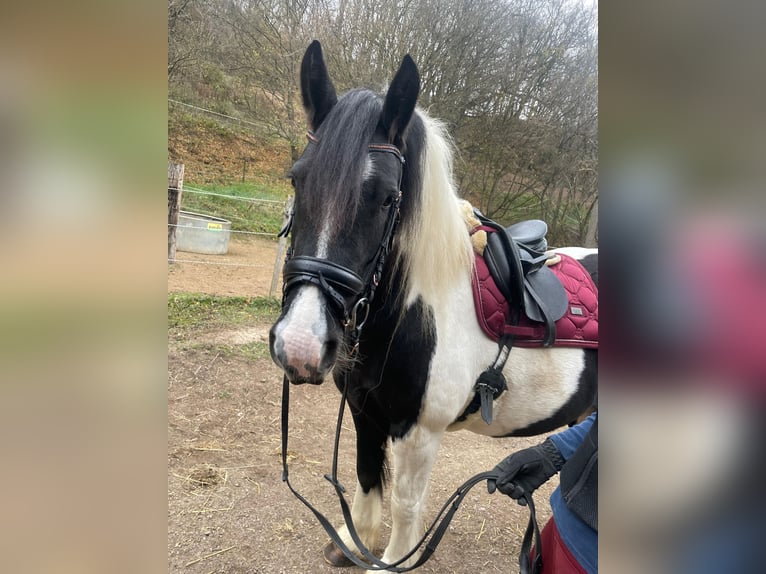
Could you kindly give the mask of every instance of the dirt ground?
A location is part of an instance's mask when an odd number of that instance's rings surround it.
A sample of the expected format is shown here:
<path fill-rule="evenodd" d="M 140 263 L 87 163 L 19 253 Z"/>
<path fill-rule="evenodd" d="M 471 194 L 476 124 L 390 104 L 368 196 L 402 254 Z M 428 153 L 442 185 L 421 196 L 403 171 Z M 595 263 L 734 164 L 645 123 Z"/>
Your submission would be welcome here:
<path fill-rule="evenodd" d="M 193 574 L 226 573 L 321 573 L 335 570 L 324 563 L 320 552 L 328 538 L 317 521 L 281 481 L 280 440 L 281 375 L 268 356 L 268 323 L 256 319 L 233 330 L 205 330 L 168 339 L 168 571 Z M 434 557 L 418 571 L 426 573 L 484 573 L 517 571 L 518 551 L 528 517 L 527 509 L 498 494 L 490 496 L 481 484 L 466 497 Z M 339 395 L 332 384 L 291 388 L 290 473 L 292 484 L 337 525 L 342 519 L 332 486 L 322 477 L 331 467 L 332 443 Z M 246 296 L 269 294 L 277 243 L 267 241 L 234 242 L 228 256 L 205 256 L 179 252 L 178 259 L 240 263 L 259 267 L 213 266 L 184 262 L 174 264 L 168 274 L 168 290 Z M 431 521 L 444 500 L 467 478 L 493 466 L 507 454 L 543 439 L 491 439 L 460 431 L 445 436 L 432 476 L 427 521 Z M 354 430 L 347 412 L 340 452 L 340 480 L 352 492 L 354 485 Z M 541 527 L 551 514 L 547 499 L 557 483 L 555 478 L 534 495 Z M 391 532 L 387 490 L 381 546 Z"/>
<path fill-rule="evenodd" d="M 168 267 L 168 292 L 188 292 L 230 296 L 268 296 L 274 272 L 278 246 L 276 240 L 257 237 L 243 239 L 234 237 L 230 242 L 228 252 L 223 255 L 209 255 L 178 251 L 176 255 L 176 263 Z M 281 281 L 277 287 L 281 289 Z"/>

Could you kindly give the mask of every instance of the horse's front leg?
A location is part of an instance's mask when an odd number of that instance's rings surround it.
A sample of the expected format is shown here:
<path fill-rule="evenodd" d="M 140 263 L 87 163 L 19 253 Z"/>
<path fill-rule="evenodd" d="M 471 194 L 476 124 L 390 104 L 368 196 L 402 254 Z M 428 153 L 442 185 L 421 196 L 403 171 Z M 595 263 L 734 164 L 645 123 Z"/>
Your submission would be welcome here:
<path fill-rule="evenodd" d="M 394 440 L 392 446 L 394 465 L 394 476 L 391 499 L 392 527 L 391 537 L 383 557 L 384 562 L 391 563 L 400 559 L 416 545 L 423 533 L 423 515 L 427 501 L 429 479 L 443 433 L 433 431 L 416 424 L 403 438 Z M 416 553 L 402 565 L 412 565 L 420 555 Z"/>
<path fill-rule="evenodd" d="M 357 460 L 356 467 L 358 480 L 351 511 L 354 526 L 364 546 L 372 552 L 377 545 L 382 517 L 382 501 L 383 479 L 387 436 L 382 430 L 385 426 L 372 410 L 372 406 L 368 403 L 367 412 L 353 414 L 357 435 Z M 329 542 L 324 551 L 324 556 L 327 562 L 334 566 L 347 566 L 353 564 L 333 542 Z M 351 549 L 357 549 L 345 523 L 338 531 L 344 543 Z M 358 409 L 352 408 L 352 413 Z"/>

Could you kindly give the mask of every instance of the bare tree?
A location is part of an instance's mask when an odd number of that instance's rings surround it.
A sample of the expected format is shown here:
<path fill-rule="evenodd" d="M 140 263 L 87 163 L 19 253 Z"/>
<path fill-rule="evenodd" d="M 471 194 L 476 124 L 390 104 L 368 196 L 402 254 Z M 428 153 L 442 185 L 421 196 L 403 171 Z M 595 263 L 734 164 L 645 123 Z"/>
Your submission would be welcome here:
<path fill-rule="evenodd" d="M 488 215 L 507 222 L 524 217 L 546 218 L 556 242 L 583 242 L 598 195 L 598 155 L 597 48 L 595 11 L 566 0 L 295 0 L 169 0 L 169 79 L 184 75 L 198 78 L 187 87 L 202 96 L 203 89 L 228 103 L 234 111 L 263 123 L 264 135 L 275 136 L 289 142 L 293 160 L 304 146 L 304 121 L 298 93 L 298 67 L 304 49 L 313 38 L 321 39 L 338 91 L 362 85 L 382 91 L 405 53 L 410 53 L 419 64 L 422 88 L 419 104 L 448 123 L 460 152 L 457 175 L 462 192 Z"/>
<path fill-rule="evenodd" d="M 171 82 L 177 75 L 197 61 L 203 45 L 199 36 L 196 32 L 200 25 L 200 15 L 197 9 L 195 0 L 169 0 L 168 5 L 168 78 Z"/>
<path fill-rule="evenodd" d="M 222 3 L 217 16 L 230 32 L 230 44 L 224 49 L 222 63 L 228 73 L 237 77 L 239 85 L 239 104 L 253 117 L 261 121 L 268 128 L 269 134 L 289 141 L 292 159 L 296 159 L 303 142 L 302 127 L 303 119 L 297 89 L 298 66 L 303 51 L 310 40 L 309 28 L 317 10 L 324 7 L 324 3 L 308 0 L 229 0 Z"/>

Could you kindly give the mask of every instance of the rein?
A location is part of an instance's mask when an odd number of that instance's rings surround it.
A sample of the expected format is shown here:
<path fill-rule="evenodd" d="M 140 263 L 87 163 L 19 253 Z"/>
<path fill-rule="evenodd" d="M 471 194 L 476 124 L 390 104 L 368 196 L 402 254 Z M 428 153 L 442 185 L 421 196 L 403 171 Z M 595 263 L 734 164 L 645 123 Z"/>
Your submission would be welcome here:
<path fill-rule="evenodd" d="M 352 539 L 365 560 L 360 559 L 344 542 L 329 520 L 291 485 L 287 463 L 289 418 L 289 382 L 287 376 L 283 375 L 281 429 L 283 480 L 291 491 L 315 516 L 333 542 L 352 563 L 361 568 L 376 571 L 408 572 L 421 566 L 428 561 L 440 543 L 463 499 L 474 486 L 487 480 L 499 478 L 496 472 L 482 472 L 468 479 L 448 498 L 419 542 L 403 557 L 391 564 L 380 561 L 362 542 L 354 525 L 349 506 L 344 497 L 345 489 L 338 479 L 337 472 L 340 435 L 347 397 L 350 374 L 348 370 L 345 375 L 335 434 L 331 473 L 324 476 L 332 484 L 338 497 L 345 523 Z M 391 205 L 383 237 L 373 260 L 374 267 L 367 283 L 352 270 L 327 260 L 310 256 L 293 256 L 290 249 L 284 266 L 283 305 L 286 292 L 294 286 L 303 283 L 310 283 L 318 286 L 343 314 L 342 324 L 352 355 L 357 353 L 361 331 L 368 318 L 370 305 L 380 281 L 384 265 L 391 248 L 399 217 L 399 210 L 402 197 L 401 185 L 405 162 L 400 150 L 396 146 L 385 144 L 369 144 L 368 149 L 372 152 L 391 153 L 399 159 L 401 164 L 398 193 Z M 542 564 L 540 556 L 540 532 L 537 524 L 532 496 L 525 494 L 520 501 L 524 501 L 529 509 L 530 517 L 522 543 L 519 561 L 521 574 L 534 574 L 540 570 Z M 414 555 L 425 542 L 425 548 L 414 565 L 408 567 L 398 566 Z M 292 215 L 279 235 L 286 237 L 292 226 Z M 306 135 L 310 142 L 318 144 L 319 140 L 310 130 Z M 535 544 L 535 556 L 530 556 L 533 539 Z"/>
<path fill-rule="evenodd" d="M 498 473 L 491 471 L 479 473 L 465 481 L 445 502 L 419 542 L 406 554 L 396 562 L 386 563 L 377 558 L 362 542 L 355 528 L 349 507 L 344 495 L 346 490 L 337 477 L 339 443 L 348 386 L 346 379 L 339 408 L 334 444 L 331 473 L 324 476 L 333 486 L 338 497 L 345 523 L 352 539 L 363 556 L 367 561 L 361 559 L 344 543 L 339 534 L 328 519 L 290 484 L 287 457 L 289 418 L 289 381 L 285 375 L 283 381 L 281 430 L 282 434 L 282 462 L 283 470 L 282 479 L 294 495 L 312 512 L 333 542 L 349 560 L 359 567 L 368 570 L 377 571 L 408 572 L 421 566 L 430 559 L 437 548 L 464 498 L 474 486 L 489 479 L 499 479 Z M 520 574 L 535 574 L 543 567 L 540 554 L 541 540 L 532 496 L 524 494 L 521 499 L 529 509 L 530 516 L 522 542 L 519 558 Z M 414 564 L 408 567 L 398 566 L 413 556 L 425 542 L 425 549 Z M 533 540 L 535 553 L 531 555 Z"/>

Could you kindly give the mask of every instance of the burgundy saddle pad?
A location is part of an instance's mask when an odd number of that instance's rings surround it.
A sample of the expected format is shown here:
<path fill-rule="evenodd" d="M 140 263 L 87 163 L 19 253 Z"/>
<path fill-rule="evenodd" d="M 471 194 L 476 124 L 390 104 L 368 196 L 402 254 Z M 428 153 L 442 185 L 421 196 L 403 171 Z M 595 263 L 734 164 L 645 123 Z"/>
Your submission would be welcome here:
<path fill-rule="evenodd" d="M 560 279 L 568 295 L 569 305 L 563 317 L 556 322 L 556 337 L 554 346 L 598 349 L 598 290 L 589 274 L 578 260 L 560 253 L 561 261 L 550 268 Z M 515 334 L 513 346 L 532 347 L 541 346 L 545 332 L 544 324 L 533 322 L 524 315 L 516 327 L 506 325 L 506 318 L 509 311 L 509 306 L 491 276 L 483 257 L 477 254 L 473 280 L 473 294 L 478 320 L 484 332 L 492 339 L 496 341 L 505 333 Z"/>

